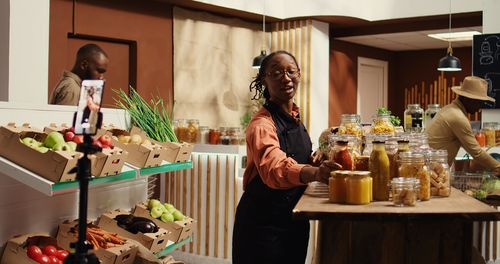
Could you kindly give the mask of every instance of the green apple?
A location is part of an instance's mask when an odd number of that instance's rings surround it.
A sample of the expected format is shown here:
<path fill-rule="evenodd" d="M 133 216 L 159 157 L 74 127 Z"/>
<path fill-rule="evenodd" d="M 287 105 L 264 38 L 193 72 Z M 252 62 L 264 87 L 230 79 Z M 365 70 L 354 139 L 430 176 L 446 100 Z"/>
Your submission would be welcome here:
<path fill-rule="evenodd" d="M 159 206 L 155 206 L 157 207 L 153 207 L 150 211 L 150 215 L 155 218 L 160 218 L 163 213 L 163 209 Z"/>
<path fill-rule="evenodd" d="M 71 148 L 66 142 L 62 141 L 64 142 L 60 142 L 54 145 L 52 148 L 54 151 L 71 151 Z"/>
<path fill-rule="evenodd" d="M 166 222 L 174 222 L 174 218 L 173 214 L 172 214 L 168 212 L 164 212 L 161 216 L 160 219 L 161 221 Z"/>
<path fill-rule="evenodd" d="M 185 219 L 186 218 L 180 211 L 176 210 L 172 213 L 175 221 L 180 221 Z"/>
<path fill-rule="evenodd" d="M 172 204 L 166 203 L 165 202 L 164 206 L 168 212 L 173 213 L 176 209 Z"/>
<path fill-rule="evenodd" d="M 23 143 L 27 146 L 36 150 L 40 147 L 39 142 L 33 141 L 34 142 L 25 143 Z"/>
<path fill-rule="evenodd" d="M 156 199 L 150 199 L 148 202 L 148 209 L 150 209 L 150 210 L 154 207 L 156 207 L 160 205 L 162 205 L 161 201 L 160 201 Z"/>
<path fill-rule="evenodd" d="M 72 152 L 76 151 L 77 145 L 78 144 L 72 141 L 68 141 L 70 142 L 66 142 L 70 149 L 70 151 L 74 151 Z"/>
<path fill-rule="evenodd" d="M 62 134 L 56 131 L 51 131 L 47 136 L 44 141 L 44 145 L 49 148 L 54 149 L 54 146 L 59 143 L 59 144 L 66 143 Z"/>
<path fill-rule="evenodd" d="M 26 137 L 21 140 L 23 144 L 29 145 L 33 145 L 40 146 L 42 143 L 38 141 L 33 138 L 29 137 Z"/>
<path fill-rule="evenodd" d="M 49 149 L 49 148 L 42 146 L 38 146 L 40 147 L 36 148 L 36 150 L 42 153 L 46 153 Z"/>

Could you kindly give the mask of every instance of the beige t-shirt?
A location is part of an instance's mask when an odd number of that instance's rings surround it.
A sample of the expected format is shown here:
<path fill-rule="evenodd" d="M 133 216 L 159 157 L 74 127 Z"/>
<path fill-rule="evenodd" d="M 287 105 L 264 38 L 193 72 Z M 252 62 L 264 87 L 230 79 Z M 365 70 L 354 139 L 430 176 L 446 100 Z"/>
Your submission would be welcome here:
<path fill-rule="evenodd" d="M 445 149 L 448 153 L 448 165 L 452 164 L 460 148 L 461 147 L 483 166 L 490 169 L 500 168 L 500 162 L 497 161 L 482 149 L 476 140 L 469 121 L 467 117 L 465 108 L 459 99 L 457 98 L 450 104 L 442 108 L 433 119 L 430 125 L 425 129 L 428 136 L 428 140 L 429 146 L 435 149 Z"/>
<path fill-rule="evenodd" d="M 80 94 L 80 89 L 82 81 L 79 76 L 69 71 L 64 71 L 61 79 L 52 93 L 51 98 L 49 102 L 50 104 L 65 105 L 78 105 Z"/>

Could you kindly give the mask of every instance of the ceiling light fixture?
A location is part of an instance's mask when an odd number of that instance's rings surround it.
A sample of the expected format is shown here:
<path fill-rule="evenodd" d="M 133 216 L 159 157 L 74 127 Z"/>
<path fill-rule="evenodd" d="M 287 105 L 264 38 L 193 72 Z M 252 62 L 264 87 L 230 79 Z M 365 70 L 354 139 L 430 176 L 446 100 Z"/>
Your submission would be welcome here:
<path fill-rule="evenodd" d="M 444 57 L 440 59 L 437 70 L 440 71 L 461 71 L 461 65 L 460 61 L 457 57 L 453 56 L 452 51 L 451 42 L 452 41 L 448 40 L 448 44 L 447 55 Z M 449 32 L 451 35 L 451 0 L 449 2 Z"/>
<path fill-rule="evenodd" d="M 480 35 L 483 33 L 476 31 L 463 31 L 459 32 L 443 33 L 428 34 L 428 36 L 432 38 L 441 40 L 446 41 L 456 42 L 461 41 L 472 41 L 474 35 Z"/>
<path fill-rule="evenodd" d="M 257 69 L 259 69 L 262 63 L 262 62 L 266 56 L 265 33 L 265 2 L 264 0 L 263 19 L 262 29 L 263 35 L 263 42 L 261 51 L 260 55 L 257 56 L 253 59 L 252 68 Z"/>

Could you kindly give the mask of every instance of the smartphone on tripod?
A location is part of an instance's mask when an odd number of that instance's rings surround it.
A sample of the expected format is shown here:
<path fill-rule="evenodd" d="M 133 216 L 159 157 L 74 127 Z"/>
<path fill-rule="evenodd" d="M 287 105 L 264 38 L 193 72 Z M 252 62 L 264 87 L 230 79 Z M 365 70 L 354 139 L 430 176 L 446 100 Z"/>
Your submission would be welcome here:
<path fill-rule="evenodd" d="M 95 135 L 100 126 L 99 122 L 102 119 L 98 118 L 102 102 L 102 98 L 104 87 L 104 80 L 83 80 L 81 85 L 80 94 L 77 110 L 74 117 L 73 121 L 73 125 L 75 134 L 82 135 Z"/>

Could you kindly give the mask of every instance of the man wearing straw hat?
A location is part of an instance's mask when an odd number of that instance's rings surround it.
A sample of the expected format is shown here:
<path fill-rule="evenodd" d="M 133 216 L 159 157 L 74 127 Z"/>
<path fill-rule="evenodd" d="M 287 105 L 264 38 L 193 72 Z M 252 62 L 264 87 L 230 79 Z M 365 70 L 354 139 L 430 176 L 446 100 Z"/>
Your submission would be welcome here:
<path fill-rule="evenodd" d="M 485 168 L 493 171 L 495 175 L 500 175 L 500 162 L 496 160 L 483 150 L 475 138 L 469 121 L 467 117 L 467 113 L 472 114 L 480 110 L 484 101 L 496 102 L 494 98 L 487 96 L 487 92 L 488 84 L 484 79 L 473 76 L 467 76 L 464 80 L 461 86 L 455 86 L 451 88 L 458 96 L 454 101 L 440 110 L 426 130 L 430 147 L 437 149 L 445 149 L 448 153 L 448 164 L 451 166 L 460 148 L 463 147 L 467 153 L 469 153 L 478 164 Z"/>

